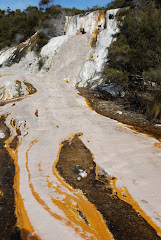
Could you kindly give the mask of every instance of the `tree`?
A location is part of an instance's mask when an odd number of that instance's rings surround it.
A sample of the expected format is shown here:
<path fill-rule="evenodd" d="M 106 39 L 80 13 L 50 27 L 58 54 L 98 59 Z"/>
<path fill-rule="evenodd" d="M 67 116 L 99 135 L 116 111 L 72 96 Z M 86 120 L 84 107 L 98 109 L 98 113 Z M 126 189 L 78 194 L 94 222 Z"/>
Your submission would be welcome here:
<path fill-rule="evenodd" d="M 49 7 L 49 5 L 53 4 L 53 1 L 55 0 L 40 0 L 39 5 L 40 9 L 44 10 Z"/>

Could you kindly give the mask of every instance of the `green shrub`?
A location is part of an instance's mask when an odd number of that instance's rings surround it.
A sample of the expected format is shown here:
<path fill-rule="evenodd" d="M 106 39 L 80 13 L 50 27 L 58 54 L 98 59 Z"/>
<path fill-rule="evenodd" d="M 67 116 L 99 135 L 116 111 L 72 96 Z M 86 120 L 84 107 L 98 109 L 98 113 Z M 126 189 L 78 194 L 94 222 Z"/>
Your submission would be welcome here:
<path fill-rule="evenodd" d="M 113 42 L 109 48 L 109 64 L 110 68 L 114 68 L 121 69 L 128 72 L 133 75 L 139 74 L 140 76 L 144 72 L 152 68 L 156 68 L 157 66 L 161 65 L 161 44 L 160 46 L 161 38 L 161 9 L 156 7 L 152 2 L 144 10 L 140 10 L 136 9 L 129 12 L 121 22 L 119 28 L 120 26 L 120 31 L 115 42 Z"/>
<path fill-rule="evenodd" d="M 113 42 L 109 48 L 108 47 L 109 52 L 108 56 L 109 60 L 109 67 L 112 68 L 122 68 L 123 70 L 127 70 L 127 68 L 129 68 L 131 54 L 132 54 L 132 50 L 128 44 L 126 42 L 126 38 L 125 40 L 124 36 L 120 36 L 117 41 Z"/>
<path fill-rule="evenodd" d="M 121 8 L 123 8 L 131 5 L 132 1 L 133 0 L 115 0 L 113 1 L 107 5 L 108 9 Z"/>
<path fill-rule="evenodd" d="M 119 10 L 116 15 L 117 19 L 117 21 L 122 21 L 126 15 L 130 13 L 131 10 L 130 7 L 125 7 L 127 8 L 123 8 L 119 9 Z"/>
<path fill-rule="evenodd" d="M 128 74 L 125 72 L 121 70 L 120 71 L 118 70 L 106 67 L 105 66 L 103 73 L 104 79 L 106 84 L 109 83 L 117 83 L 115 84 L 119 85 L 123 87 L 126 87 L 128 83 Z"/>
<path fill-rule="evenodd" d="M 150 69 L 149 71 L 143 72 L 143 78 L 145 83 L 151 82 L 152 83 L 156 83 L 157 85 L 161 85 L 161 69 L 159 68 L 155 68 L 157 69 Z"/>
<path fill-rule="evenodd" d="M 50 39 L 47 39 L 43 33 L 39 33 L 39 36 L 37 40 L 36 41 L 36 50 L 37 54 L 39 54 L 43 46 L 47 44 L 49 40 Z"/>

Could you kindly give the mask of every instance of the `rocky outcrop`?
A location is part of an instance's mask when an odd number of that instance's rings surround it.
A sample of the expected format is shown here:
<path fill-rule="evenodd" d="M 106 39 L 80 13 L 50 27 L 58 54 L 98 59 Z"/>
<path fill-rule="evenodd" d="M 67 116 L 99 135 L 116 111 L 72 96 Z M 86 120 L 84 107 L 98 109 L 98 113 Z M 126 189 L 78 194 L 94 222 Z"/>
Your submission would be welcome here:
<path fill-rule="evenodd" d="M 6 50 L 0 52 L 0 66 L 9 66 L 9 68 L 12 64 L 17 63 L 21 60 L 21 58 L 25 57 L 27 53 L 31 51 L 34 46 L 35 46 L 37 38 L 38 38 L 38 33 L 36 33 L 26 41 L 22 43 L 21 43 L 16 47 L 10 48 Z"/>
<path fill-rule="evenodd" d="M 74 16 L 66 16 L 65 27 L 65 34 L 68 35 L 74 35 L 78 32 L 79 32 L 82 27 L 86 33 L 87 32 L 88 32 L 92 34 L 99 28 L 99 29 L 103 29 L 105 28 L 106 20 L 106 15 L 105 11 L 101 10 L 102 11 L 97 11 L 89 13 L 76 15 Z"/>
<path fill-rule="evenodd" d="M 71 17 L 66 17 L 65 30 L 66 35 L 72 35 L 77 34 L 83 27 L 84 31 L 90 33 L 92 36 L 91 43 L 92 47 L 94 45 L 93 51 L 91 53 L 88 60 L 84 64 L 84 65 L 79 74 L 80 80 L 78 84 L 79 87 L 89 87 L 94 88 L 98 85 L 102 84 L 103 82 L 102 74 L 101 73 L 104 65 L 107 61 L 107 57 L 108 53 L 107 47 L 110 45 L 114 38 L 114 34 L 118 31 L 117 24 L 117 20 L 116 16 L 119 9 L 114 9 L 106 11 L 97 11 L 83 15 L 79 15 Z"/>

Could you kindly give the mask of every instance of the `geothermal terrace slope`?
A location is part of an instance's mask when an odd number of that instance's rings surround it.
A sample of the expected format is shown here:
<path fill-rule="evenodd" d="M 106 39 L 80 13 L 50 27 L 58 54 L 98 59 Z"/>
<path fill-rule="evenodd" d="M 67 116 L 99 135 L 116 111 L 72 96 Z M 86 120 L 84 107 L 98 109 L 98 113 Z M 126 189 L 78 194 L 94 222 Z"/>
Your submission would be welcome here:
<path fill-rule="evenodd" d="M 112 239 L 111 235 L 104 224 L 102 218 L 92 204 L 91 205 L 79 190 L 75 191 L 62 181 L 57 171 L 54 164 L 58 158 L 61 142 L 76 134 L 80 135 L 83 142 L 90 150 L 93 154 L 96 163 L 110 175 L 117 177 L 116 183 L 117 187 L 126 187 L 135 200 L 157 226 L 161 227 L 161 191 L 159 183 L 161 182 L 161 149 L 154 146 L 156 140 L 141 134 L 135 134 L 122 125 L 115 121 L 97 114 L 97 113 L 89 109 L 84 99 L 78 95 L 75 85 L 79 80 L 79 73 L 84 63 L 90 55 L 92 50 L 90 44 L 91 40 L 89 34 L 70 36 L 62 46 L 52 62 L 52 66 L 49 72 L 43 75 L 23 73 L 19 73 L 19 64 L 13 67 L 11 75 L 2 76 L 1 81 L 6 88 L 11 85 L 17 80 L 21 82 L 25 81 L 31 83 L 38 91 L 32 95 L 22 96 L 21 101 L 9 102 L 1 107 L 1 114 L 8 114 L 6 121 L 7 126 L 11 129 L 12 136 L 6 144 L 7 148 L 14 158 L 16 167 L 15 185 L 16 209 L 19 225 L 23 235 L 24 239 L 40 239 L 49 240 L 58 239 L 62 240 L 73 239 Z M 19 133 L 19 145 L 16 152 L 10 149 L 9 143 L 17 133 Z M 81 210 L 90 224 L 85 224 L 76 211 L 77 208 Z M 81 178 L 86 178 L 88 173 L 84 173 Z M 14 89 L 12 86 L 10 92 Z M 95 225 L 95 218 L 97 221 Z"/>

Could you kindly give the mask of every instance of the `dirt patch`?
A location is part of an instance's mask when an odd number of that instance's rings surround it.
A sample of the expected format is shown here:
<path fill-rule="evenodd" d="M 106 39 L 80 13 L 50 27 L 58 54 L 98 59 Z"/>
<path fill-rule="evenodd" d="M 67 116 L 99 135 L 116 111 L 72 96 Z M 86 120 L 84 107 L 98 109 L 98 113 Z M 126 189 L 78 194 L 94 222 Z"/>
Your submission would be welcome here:
<path fill-rule="evenodd" d="M 33 94 L 37 92 L 37 89 L 31 84 L 26 81 L 24 81 L 22 82 L 26 85 L 28 93 L 31 94 Z"/>
<path fill-rule="evenodd" d="M 0 220 L 1 224 L 0 225 L 0 239 L 7 240 L 19 240 L 21 239 L 20 235 L 20 231 L 18 227 L 16 226 L 17 224 L 17 220 L 15 214 L 14 188 L 13 190 L 14 181 L 15 169 L 15 168 L 13 159 L 11 157 L 5 147 L 5 142 L 10 136 L 10 131 L 8 127 L 6 126 L 5 122 L 6 116 L 1 116 L 0 119 L 0 126 L 1 134 L 3 133 L 2 137 L 0 139 L 0 200 L 1 204 L 0 211 L 1 209 Z M 15 141 L 14 144 L 12 143 L 13 147 L 15 147 L 16 143 Z"/>
<path fill-rule="evenodd" d="M 90 108 L 102 115 L 118 121 L 124 124 L 128 124 L 130 128 L 139 132 L 144 133 L 156 138 L 156 139 L 161 140 L 161 126 L 158 125 L 158 126 L 154 123 L 152 123 L 146 119 L 145 115 L 135 112 L 131 110 L 126 110 L 123 104 L 122 103 L 123 99 L 121 100 L 115 100 L 115 101 L 103 99 L 103 94 L 101 97 L 101 94 L 96 91 L 90 89 L 82 88 L 78 88 L 79 91 L 81 96 L 85 97 Z"/>
<path fill-rule="evenodd" d="M 126 202 L 122 200 L 117 196 L 117 192 L 111 187 L 111 182 L 112 180 L 104 170 L 97 171 L 98 168 L 95 163 L 93 157 L 91 153 L 84 144 L 81 140 L 79 134 L 74 136 L 71 140 L 67 140 L 62 143 L 62 147 L 60 152 L 58 161 L 56 167 L 61 176 L 66 180 L 66 182 L 76 189 L 81 189 L 89 201 L 94 204 L 103 216 L 109 229 L 113 233 L 114 239 L 121 240 L 154 240 L 161 239 L 157 234 L 155 230 L 151 227 L 139 213 L 135 211 L 131 205 Z M 83 212 L 79 215 L 83 217 Z"/>
<path fill-rule="evenodd" d="M 18 136 L 15 136 L 12 141 L 9 145 L 10 148 L 14 150 L 16 150 L 17 146 L 18 146 L 19 140 Z"/>
<path fill-rule="evenodd" d="M 38 109 L 36 109 L 35 114 L 36 117 L 38 117 Z"/>

